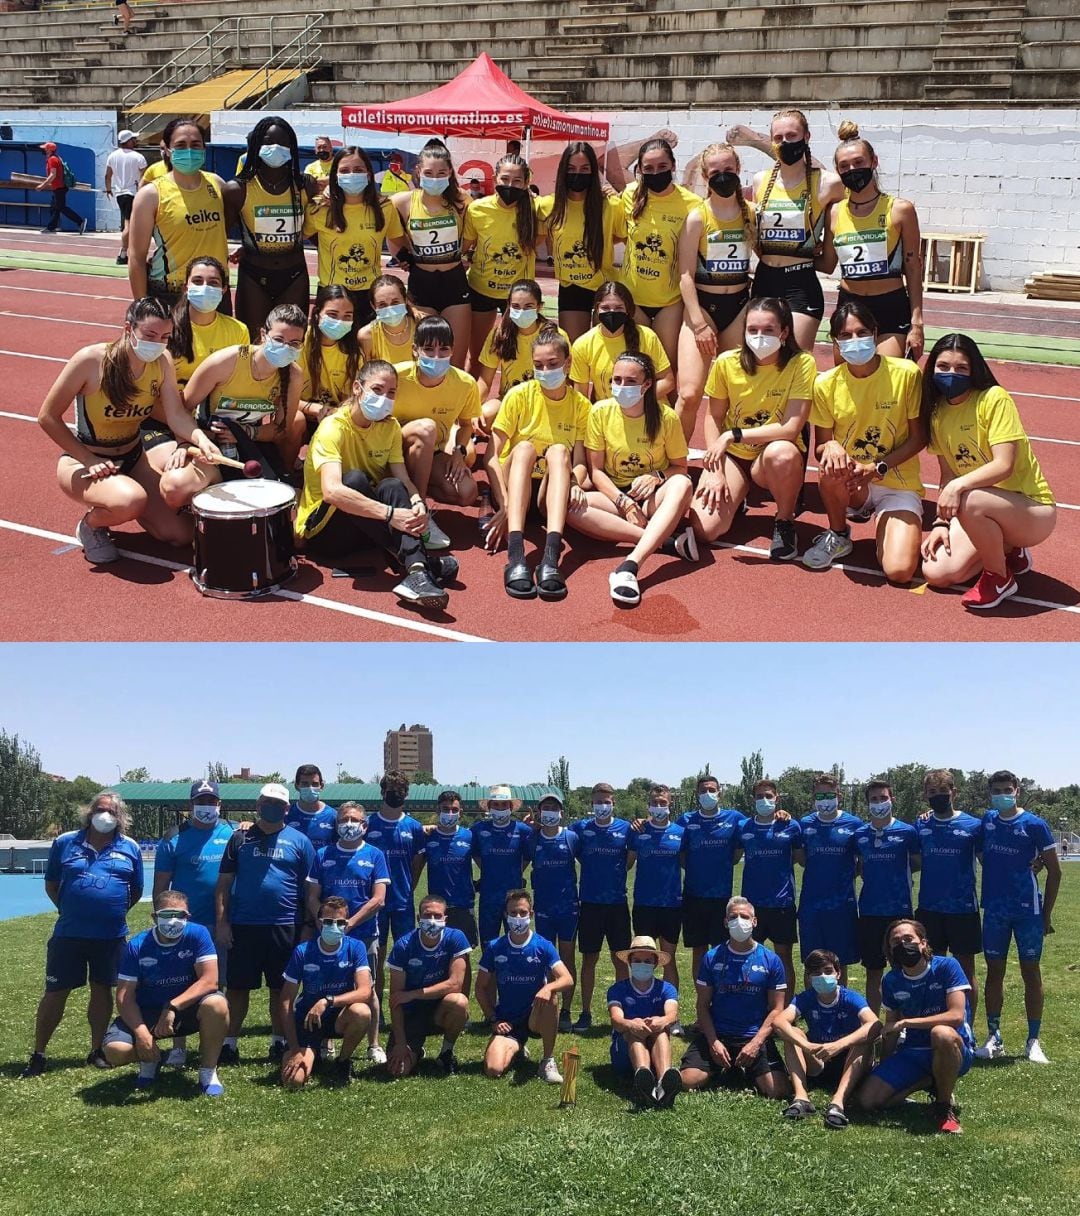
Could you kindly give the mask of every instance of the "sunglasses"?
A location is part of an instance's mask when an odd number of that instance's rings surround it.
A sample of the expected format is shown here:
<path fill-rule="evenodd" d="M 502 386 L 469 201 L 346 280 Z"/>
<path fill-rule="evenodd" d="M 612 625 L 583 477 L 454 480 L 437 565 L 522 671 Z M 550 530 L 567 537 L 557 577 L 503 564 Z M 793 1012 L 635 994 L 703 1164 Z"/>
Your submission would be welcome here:
<path fill-rule="evenodd" d="M 343 929 L 346 928 L 348 923 L 346 919 L 320 919 L 320 925 L 326 927 L 331 926 Z"/>

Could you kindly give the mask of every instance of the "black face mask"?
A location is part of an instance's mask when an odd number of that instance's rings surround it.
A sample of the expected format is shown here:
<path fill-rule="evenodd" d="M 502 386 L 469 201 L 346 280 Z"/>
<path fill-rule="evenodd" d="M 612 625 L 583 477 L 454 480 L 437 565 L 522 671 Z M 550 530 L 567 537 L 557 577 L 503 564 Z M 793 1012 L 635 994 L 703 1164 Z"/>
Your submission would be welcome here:
<path fill-rule="evenodd" d="M 576 192 L 582 192 L 587 191 L 591 182 L 593 176 L 591 172 L 568 172 L 566 176 L 566 184 L 569 191 Z"/>
<path fill-rule="evenodd" d="M 395 809 L 403 806 L 406 800 L 406 796 L 395 791 L 386 791 L 383 796 L 384 803 L 390 808 Z"/>
<path fill-rule="evenodd" d="M 840 174 L 841 181 L 848 190 L 854 193 L 860 192 L 868 186 L 873 179 L 874 169 L 864 167 L 852 169 Z"/>
<path fill-rule="evenodd" d="M 671 170 L 667 170 L 660 172 L 646 173 L 642 172 L 642 180 L 647 190 L 654 192 L 661 192 L 667 189 L 671 185 L 673 178 L 673 174 Z"/>
<path fill-rule="evenodd" d="M 598 313 L 598 320 L 601 326 L 610 333 L 614 333 L 624 325 L 628 319 L 628 314 L 620 310 L 614 310 L 612 311 L 603 311 Z"/>
<path fill-rule="evenodd" d="M 923 957 L 922 947 L 917 943 L 899 942 L 894 945 L 891 952 L 892 963 L 899 967 L 906 966 L 910 967 L 916 965 Z"/>
<path fill-rule="evenodd" d="M 804 158 L 808 146 L 805 138 L 789 142 L 781 142 L 779 146 L 779 156 L 782 162 L 787 165 L 793 165 Z"/>
<path fill-rule="evenodd" d="M 742 183 L 739 174 L 728 171 L 714 174 L 708 179 L 708 188 L 720 197 L 730 197 L 735 194 Z"/>
<path fill-rule="evenodd" d="M 948 793 L 940 793 L 938 794 L 930 795 L 927 800 L 934 814 L 943 817 L 949 817 L 952 813 L 952 796 Z"/>
<path fill-rule="evenodd" d="M 508 205 L 513 205 L 520 201 L 527 193 L 524 187 L 497 185 L 495 188 L 497 194 L 504 204 Z"/>

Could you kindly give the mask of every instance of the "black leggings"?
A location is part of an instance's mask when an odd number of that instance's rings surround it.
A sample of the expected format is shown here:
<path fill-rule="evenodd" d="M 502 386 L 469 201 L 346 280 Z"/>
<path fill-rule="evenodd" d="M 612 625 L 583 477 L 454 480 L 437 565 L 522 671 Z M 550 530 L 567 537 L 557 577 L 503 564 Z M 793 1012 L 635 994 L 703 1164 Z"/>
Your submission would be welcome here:
<path fill-rule="evenodd" d="M 339 508 L 335 510 L 325 526 L 305 543 L 306 553 L 318 561 L 333 562 L 353 553 L 359 548 L 374 544 L 397 557 L 406 569 L 417 560 L 423 560 L 423 547 L 420 537 L 394 530 L 382 519 L 365 518 L 347 513 Z M 388 476 L 373 487 L 366 472 L 351 470 L 342 475 L 342 483 L 348 488 L 386 506 L 409 509 L 410 503 L 409 494 L 401 480 Z M 318 524 L 317 516 L 307 522 Z"/>

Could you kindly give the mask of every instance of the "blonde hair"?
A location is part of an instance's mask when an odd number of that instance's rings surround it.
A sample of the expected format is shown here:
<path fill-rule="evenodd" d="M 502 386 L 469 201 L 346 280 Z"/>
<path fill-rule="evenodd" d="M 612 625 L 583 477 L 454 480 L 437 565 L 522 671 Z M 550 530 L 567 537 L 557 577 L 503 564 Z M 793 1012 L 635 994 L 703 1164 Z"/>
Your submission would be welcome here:
<path fill-rule="evenodd" d="M 846 145 L 861 144 L 868 158 L 872 160 L 876 158 L 876 153 L 871 143 L 860 135 L 860 129 L 857 123 L 851 120 L 843 120 L 838 128 L 837 134 L 840 144 L 834 154 L 834 166 L 837 162 L 840 150 Z"/>
<path fill-rule="evenodd" d="M 709 157 L 730 152 L 734 157 L 737 171 L 741 171 L 741 160 L 734 146 L 725 142 L 714 142 L 702 150 L 696 159 L 695 170 L 708 187 L 708 181 L 704 169 L 705 160 Z M 756 219 L 740 186 L 736 193 L 744 226 L 749 244 L 753 246 L 756 242 Z"/>
<path fill-rule="evenodd" d="M 950 789 L 955 790 L 955 782 L 951 771 L 947 769 L 938 769 L 925 772 L 923 779 L 923 787 L 924 789 L 931 785 L 941 786 Z"/>
<path fill-rule="evenodd" d="M 804 155 L 806 194 L 804 205 L 804 222 L 807 232 L 814 233 L 815 217 L 814 212 L 816 199 L 813 181 L 813 167 L 810 149 L 807 145 Z M 758 208 L 762 213 L 767 209 L 767 203 L 781 169 L 781 160 L 776 157 L 769 177 L 764 188 Z M 809 136 L 809 125 L 804 113 L 797 109 L 785 109 L 775 113 L 770 123 L 770 140 L 772 126 L 778 119 L 790 117 L 796 119 L 801 125 L 805 134 Z"/>

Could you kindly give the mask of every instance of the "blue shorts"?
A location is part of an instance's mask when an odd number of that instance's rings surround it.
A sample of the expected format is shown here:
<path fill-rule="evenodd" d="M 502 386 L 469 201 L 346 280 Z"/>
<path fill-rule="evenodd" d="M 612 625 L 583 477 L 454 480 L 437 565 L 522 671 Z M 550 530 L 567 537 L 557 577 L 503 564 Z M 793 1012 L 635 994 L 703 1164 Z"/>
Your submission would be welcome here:
<path fill-rule="evenodd" d="M 487 904 L 480 902 L 478 910 L 478 929 L 481 946 L 498 937 L 504 932 L 504 902 L 493 904 Z"/>
<path fill-rule="evenodd" d="M 571 908 L 557 912 L 541 912 L 538 908 L 535 912 L 535 929 L 541 936 L 554 943 L 562 941 L 573 942 L 576 937 L 578 925 L 579 909 L 576 904 Z"/>
<path fill-rule="evenodd" d="M 383 908 L 378 914 L 378 920 L 379 952 L 385 956 L 388 939 L 391 933 L 395 942 L 416 928 L 415 909 L 411 904 L 404 909 L 390 910 Z"/>
<path fill-rule="evenodd" d="M 112 987 L 116 985 L 119 960 L 126 943 L 124 938 L 106 939 L 52 936 L 47 945 L 45 988 L 46 992 L 65 991 L 84 986 L 88 981 Z"/>
<path fill-rule="evenodd" d="M 860 959 L 857 929 L 857 909 L 853 906 L 836 909 L 800 908 L 798 912 L 798 926 L 801 959 L 803 963 L 811 952 L 818 949 L 830 950 L 836 954 L 844 965 L 857 963 Z"/>
<path fill-rule="evenodd" d="M 619 1074 L 628 1074 L 632 1071 L 627 1042 L 621 1034 L 613 1030 L 611 1035 L 610 1050 L 610 1060 L 612 1068 Z"/>
<path fill-rule="evenodd" d="M 989 960 L 1002 960 L 1007 957 L 1011 939 L 1015 939 L 1018 957 L 1022 961 L 1037 961 L 1041 959 L 1044 936 L 1043 916 L 1038 913 L 1005 914 L 986 910 L 983 919 L 983 954 Z"/>
<path fill-rule="evenodd" d="M 905 1047 L 901 1048 L 876 1066 L 870 1075 L 881 1080 L 895 1092 L 906 1090 L 926 1079 L 932 1079 L 932 1068 L 933 1050 L 929 1047 Z M 973 1048 L 964 1040 L 959 1076 L 963 1076 L 971 1067 L 973 1060 Z"/>

